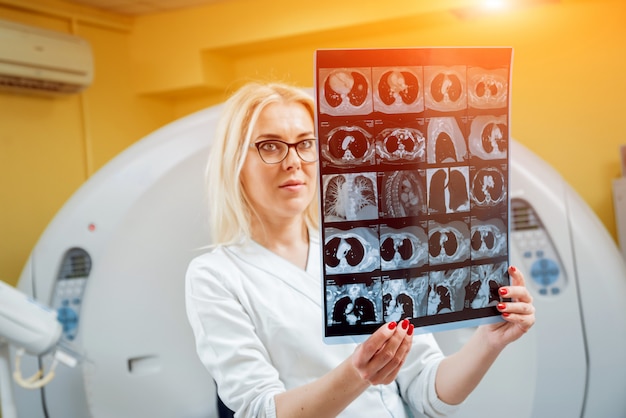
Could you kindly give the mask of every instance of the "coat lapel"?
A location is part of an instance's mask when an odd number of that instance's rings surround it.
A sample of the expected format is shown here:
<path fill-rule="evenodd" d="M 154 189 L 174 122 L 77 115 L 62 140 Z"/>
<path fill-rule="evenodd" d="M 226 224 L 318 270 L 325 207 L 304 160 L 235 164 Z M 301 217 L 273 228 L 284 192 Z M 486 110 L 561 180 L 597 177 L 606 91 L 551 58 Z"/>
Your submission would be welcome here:
<path fill-rule="evenodd" d="M 232 254 L 242 262 L 254 268 L 261 270 L 266 274 L 275 278 L 312 301 L 317 305 L 321 307 L 321 278 L 320 267 L 319 240 L 316 234 L 310 232 L 309 253 L 306 271 L 301 269 L 296 265 L 272 252 L 254 241 L 249 241 L 240 245 L 228 247 Z"/>

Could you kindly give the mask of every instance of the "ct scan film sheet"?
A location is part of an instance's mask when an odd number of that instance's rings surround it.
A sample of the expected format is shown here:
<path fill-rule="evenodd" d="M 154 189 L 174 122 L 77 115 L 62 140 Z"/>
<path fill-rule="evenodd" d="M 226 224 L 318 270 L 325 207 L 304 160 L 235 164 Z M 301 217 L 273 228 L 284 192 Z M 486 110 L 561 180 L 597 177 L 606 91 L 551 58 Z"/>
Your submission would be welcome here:
<path fill-rule="evenodd" d="M 317 50 L 315 66 L 320 167 L 320 199 L 325 342 L 334 343 L 363 340 L 385 322 L 409 319 L 418 333 L 441 331 L 503 320 L 495 307 L 499 300 L 497 288 L 508 283 L 509 244 L 508 235 L 509 144 L 511 48 L 403 48 L 392 49 Z"/>

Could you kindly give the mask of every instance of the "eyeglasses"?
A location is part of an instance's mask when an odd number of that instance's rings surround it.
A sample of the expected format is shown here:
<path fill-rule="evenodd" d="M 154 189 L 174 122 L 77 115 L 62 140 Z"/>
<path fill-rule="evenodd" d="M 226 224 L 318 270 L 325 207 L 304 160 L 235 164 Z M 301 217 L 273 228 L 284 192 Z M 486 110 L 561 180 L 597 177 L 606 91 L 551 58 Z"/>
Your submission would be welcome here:
<path fill-rule="evenodd" d="M 318 158 L 316 146 L 316 139 L 306 139 L 292 144 L 277 140 L 266 140 L 257 142 L 251 145 L 251 147 L 256 147 L 261 158 L 266 164 L 276 164 L 282 162 L 288 154 L 291 147 L 295 148 L 296 152 L 300 159 L 306 162 L 315 162 Z"/>

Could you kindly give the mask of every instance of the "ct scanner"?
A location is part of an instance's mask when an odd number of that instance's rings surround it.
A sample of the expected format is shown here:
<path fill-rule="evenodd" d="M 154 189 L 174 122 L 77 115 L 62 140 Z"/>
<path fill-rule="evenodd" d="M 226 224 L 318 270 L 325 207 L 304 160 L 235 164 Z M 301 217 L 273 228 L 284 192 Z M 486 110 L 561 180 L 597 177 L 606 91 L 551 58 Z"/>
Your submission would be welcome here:
<path fill-rule="evenodd" d="M 184 276 L 188 262 L 208 245 L 205 218 L 204 167 L 212 133 L 222 105 L 217 105 L 178 120 L 143 138 L 102 168 L 76 192 L 49 225 L 32 251 L 17 287 L 40 302 L 58 309 L 66 338 L 82 349 L 88 359 L 74 368 L 58 367 L 55 380 L 38 391 L 12 387 L 19 418 L 217 417 L 215 385 L 195 354 L 195 346 L 184 308 Z M 506 349 L 461 411 L 458 417 L 626 417 L 626 268 L 614 242 L 594 214 L 554 170 L 519 143 L 511 141 L 511 262 L 524 270 L 537 308 L 537 324 L 526 336 Z M 460 347 L 473 330 L 468 328 L 435 334 L 445 353 Z M 28 375 L 51 362 L 49 355 L 22 359 L 23 372 Z"/>

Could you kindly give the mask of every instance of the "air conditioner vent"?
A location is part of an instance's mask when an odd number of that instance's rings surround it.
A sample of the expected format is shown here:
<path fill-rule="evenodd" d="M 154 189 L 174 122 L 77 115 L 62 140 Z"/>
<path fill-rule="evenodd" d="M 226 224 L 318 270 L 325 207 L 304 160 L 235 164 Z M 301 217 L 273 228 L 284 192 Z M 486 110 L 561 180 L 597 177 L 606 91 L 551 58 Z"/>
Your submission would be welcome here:
<path fill-rule="evenodd" d="M 5 90 L 20 91 L 25 90 L 35 92 L 43 92 L 67 94 L 77 93 L 84 89 L 84 86 L 73 84 L 69 84 L 55 81 L 32 79 L 21 77 L 14 77 L 0 74 L 0 87 Z"/>

